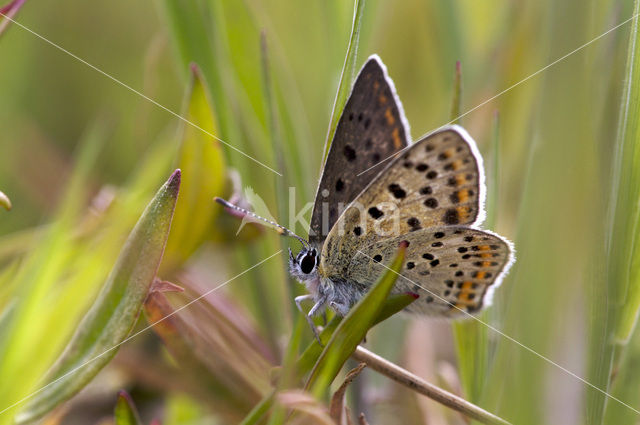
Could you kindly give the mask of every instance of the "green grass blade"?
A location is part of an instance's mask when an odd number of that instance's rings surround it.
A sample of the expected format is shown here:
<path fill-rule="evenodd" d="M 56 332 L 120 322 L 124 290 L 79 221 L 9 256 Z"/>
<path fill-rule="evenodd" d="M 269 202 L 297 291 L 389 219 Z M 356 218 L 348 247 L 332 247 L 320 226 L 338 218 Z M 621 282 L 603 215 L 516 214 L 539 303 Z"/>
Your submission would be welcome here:
<path fill-rule="evenodd" d="M 141 425 L 142 423 L 136 408 L 129 394 L 124 391 L 119 391 L 118 397 L 114 411 L 114 419 L 115 425 Z"/>
<path fill-rule="evenodd" d="M 628 46 L 626 77 L 620 113 L 616 151 L 613 165 L 614 175 L 612 181 L 607 249 L 608 294 L 606 335 L 607 339 L 603 354 L 596 358 L 595 379 L 607 386 L 629 372 L 623 369 L 637 359 L 637 348 L 626 354 L 627 345 L 637 324 L 640 306 L 640 215 L 640 121 L 640 36 L 638 18 L 633 20 Z M 590 408 L 590 418 L 593 423 L 601 423 L 605 414 L 622 421 L 617 423 L 634 423 L 620 414 L 625 407 L 590 393 L 588 401 Z M 634 393 L 627 388 L 638 383 L 630 383 L 628 379 L 622 378 L 622 382 L 613 387 L 617 396 L 623 397 Z M 634 1 L 634 13 L 636 17 L 640 10 L 640 1 Z M 628 357 L 627 362 L 622 361 Z"/>
<path fill-rule="evenodd" d="M 18 423 L 28 422 L 40 417 L 81 390 L 113 357 L 117 351 L 117 347 L 129 334 L 135 323 L 161 260 L 169 231 L 180 184 L 180 172 L 176 171 L 160 189 L 148 206 L 128 238 L 115 265 L 98 297 L 79 325 L 77 330 L 46 381 L 51 383 L 37 392 L 17 418 Z"/>
<path fill-rule="evenodd" d="M 388 297 L 382 307 L 375 319 L 372 326 L 374 326 L 390 317 L 404 309 L 419 298 L 418 294 L 410 293 L 405 293 L 403 294 L 396 294 L 388 296 Z"/>
<path fill-rule="evenodd" d="M 211 225 L 220 211 L 210 199 L 214 196 L 225 196 L 226 168 L 224 156 L 219 142 L 191 125 L 182 122 L 180 133 L 181 143 L 177 168 L 181 169 L 183 173 L 180 192 L 162 266 L 162 273 L 180 266 L 207 239 L 213 236 L 215 228 Z M 217 126 L 215 122 L 213 109 L 204 80 L 199 69 L 194 65 L 191 65 L 191 79 L 182 116 L 211 134 L 217 134 Z"/>
<path fill-rule="evenodd" d="M 240 425 L 252 425 L 260 423 L 262 419 L 271 408 L 275 400 L 275 391 L 268 394 L 258 403 L 254 407 L 241 423 Z"/>
<path fill-rule="evenodd" d="M 343 318 L 336 315 L 323 329 L 320 335 L 320 339 L 324 345 L 322 346 L 314 339 L 301 355 L 296 365 L 296 370 L 300 377 L 312 370 L 315 364 L 322 353 L 323 349 L 327 344 Z M 417 299 L 414 294 L 400 294 L 389 296 L 377 316 L 372 326 L 377 324 L 385 320 L 389 317 L 405 308 Z"/>
<path fill-rule="evenodd" d="M 317 397 L 321 396 L 329 386 L 345 362 L 364 338 L 382 309 L 384 302 L 395 284 L 404 261 L 406 247 L 403 243 L 399 249 L 396 257 L 391 264 L 389 269 L 376 284 L 350 311 L 338 326 L 314 367 L 306 384 L 305 388 Z"/>
<path fill-rule="evenodd" d="M 637 382 L 640 382 L 640 334 L 634 333 L 630 342 L 627 346 L 622 357 L 616 367 L 618 373 L 615 374 L 611 388 L 611 393 L 619 399 L 630 403 L 632 407 L 638 409 L 638 403 L 632 403 L 640 399 L 640 387 Z M 628 425 L 637 424 L 638 414 L 632 410 L 616 402 L 609 401 L 606 407 L 602 423 L 607 424 Z"/>
<path fill-rule="evenodd" d="M 609 243 L 610 258 L 615 261 L 613 269 L 618 287 L 617 302 L 624 302 L 615 334 L 615 340 L 623 344 L 627 342 L 636 324 L 640 307 L 640 247 L 638 240 L 640 229 L 640 207 L 638 203 L 640 196 L 640 33 L 638 29 L 638 20 L 635 18 L 630 36 L 625 90 L 622 106 L 618 142 L 617 162 L 614 166 L 617 173 L 613 191 L 615 206 L 611 231 L 611 239 Z M 634 15 L 640 14 L 640 1 L 635 1 Z"/>
<path fill-rule="evenodd" d="M 481 399 L 489 369 L 489 340 L 487 327 L 475 320 L 467 320 L 452 324 L 454 333 L 460 378 L 465 396 L 469 401 L 477 403 Z M 497 114 L 493 126 L 491 147 L 492 155 L 491 167 L 488 174 L 488 193 L 486 205 L 487 218 L 484 224 L 486 228 L 491 229 L 495 227 L 498 168 L 498 155 L 499 143 Z M 454 86 L 454 97 L 452 111 L 452 120 L 460 115 L 461 71 L 459 61 L 456 65 L 456 74 Z M 488 322 L 488 313 L 482 313 L 480 319 L 484 322 Z"/>
<path fill-rule="evenodd" d="M 490 149 L 490 164 L 487 168 L 487 197 L 485 206 L 486 212 L 486 218 L 484 224 L 485 228 L 492 229 L 496 227 L 497 217 L 500 172 L 500 116 L 497 110 L 495 111 L 492 125 L 492 129 Z"/>
<path fill-rule="evenodd" d="M 459 60 L 456 63 L 454 78 L 454 88 L 453 86 L 454 93 L 452 101 L 451 114 L 450 116 L 451 120 L 451 124 L 460 124 L 461 104 L 461 77 L 461 64 Z"/>
<path fill-rule="evenodd" d="M 209 30 L 210 26 L 208 19 L 211 15 L 211 10 L 206 2 L 192 2 L 188 4 L 174 0 L 165 0 L 163 9 L 171 34 L 171 38 L 182 65 L 181 69 L 187 70 L 191 63 L 197 63 L 201 68 L 209 83 L 216 111 L 220 117 L 219 121 L 222 138 L 225 139 L 229 137 L 226 127 L 229 119 L 229 105 L 224 94 L 225 92 L 221 83 L 220 68 L 216 63 L 215 56 L 218 50 L 213 40 L 213 36 Z"/>
<path fill-rule="evenodd" d="M 355 0 L 354 7 L 354 15 L 352 29 L 348 47 L 334 104 L 324 148 L 323 151 L 323 164 L 328 154 L 331 143 L 334 136 L 337 125 L 347 100 L 355 73 L 356 67 L 357 52 L 362 18 L 364 11 L 365 0 Z"/>

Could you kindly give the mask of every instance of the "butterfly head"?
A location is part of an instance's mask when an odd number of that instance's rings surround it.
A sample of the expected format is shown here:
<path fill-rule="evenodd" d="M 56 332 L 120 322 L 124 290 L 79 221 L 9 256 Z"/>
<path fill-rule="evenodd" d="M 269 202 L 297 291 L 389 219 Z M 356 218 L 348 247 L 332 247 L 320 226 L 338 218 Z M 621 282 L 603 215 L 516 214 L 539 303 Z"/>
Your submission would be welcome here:
<path fill-rule="evenodd" d="M 303 247 L 299 253 L 295 256 L 293 254 L 291 250 L 289 250 L 289 265 L 290 273 L 297 279 L 302 282 L 317 279 L 317 268 L 319 264 L 319 256 L 316 248 L 310 247 Z"/>

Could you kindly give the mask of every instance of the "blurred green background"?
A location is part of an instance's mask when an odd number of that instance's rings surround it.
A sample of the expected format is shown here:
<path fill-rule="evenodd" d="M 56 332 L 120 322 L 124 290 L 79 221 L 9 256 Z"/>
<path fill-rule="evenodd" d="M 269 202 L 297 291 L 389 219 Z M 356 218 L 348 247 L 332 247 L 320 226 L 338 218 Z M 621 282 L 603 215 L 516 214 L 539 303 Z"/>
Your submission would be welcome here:
<path fill-rule="evenodd" d="M 633 1 L 535 0 L 411 0 L 400 2 L 367 0 L 363 12 L 356 68 L 373 52 L 385 62 L 404 106 L 414 140 L 451 120 L 456 61 L 462 65 L 461 112 L 501 95 L 459 119 L 483 152 L 489 177 L 488 227 L 515 242 L 518 261 L 495 296 L 493 308 L 479 317 L 495 330 L 472 320 L 459 325 L 397 316 L 377 327 L 367 339 L 370 349 L 516 424 L 636 424 L 640 418 L 640 340 L 633 330 L 638 309 L 635 251 L 638 215 L 637 82 L 628 60 L 635 21 L 631 21 L 520 84 L 527 77 L 635 15 Z M 178 163 L 180 144 L 186 129 L 176 117 L 14 24 L 0 37 L 0 189 L 12 199 L 13 211 L 0 213 L 0 367 L 0 411 L 42 385 L 42 375 L 57 357 L 110 270 L 124 239 L 149 199 Z M 210 138 L 242 179 L 284 223 L 289 211 L 313 200 L 322 160 L 322 151 L 352 27 L 352 1 L 214 0 L 128 2 L 28 1 L 17 16 L 17 21 L 178 114 L 184 112 L 191 76 L 188 65 L 194 61 L 201 69 L 213 113 L 212 131 L 221 139 L 282 173 L 281 177 Z M 156 362 L 170 363 L 151 330 L 123 346 L 116 359 L 96 378 L 105 385 L 90 387 L 73 400 L 63 423 L 94 421 L 113 406 L 118 388 L 129 388 L 147 423 L 152 416 L 164 418 L 163 423 L 227 423 L 244 415 L 219 416 L 188 389 L 154 379 L 151 365 L 147 374 L 131 372 L 150 355 Z M 263 341 L 273 365 L 280 364 L 297 317 L 291 299 L 302 288 L 286 279 L 283 255 L 230 282 L 223 290 Z M 211 289 L 289 244 L 270 233 L 238 240 L 222 231 L 218 216 L 186 254 L 168 254 L 159 277 L 182 283 L 191 280 Z M 348 398 L 353 412 L 365 411 L 370 423 L 461 424 L 463 418 L 366 370 Z M 113 196 L 120 207 L 83 233 L 88 204 Z M 80 244 L 62 238 L 46 251 L 41 236 L 53 221 L 62 235 L 79 232 Z M 296 187 L 296 205 L 287 205 L 286 190 Z M 18 407 L 0 414 L 0 423 L 9 423 Z M 203 193 L 203 197 L 229 196 L 228 186 L 219 193 Z M 78 186 L 69 190 L 72 174 L 80 177 Z M 217 215 L 220 211 L 207 203 L 207 214 Z M 237 221 L 224 222 L 233 235 Z M 605 397 L 604 390 L 630 406 Z M 20 315 L 7 314 L 16 305 Z"/>

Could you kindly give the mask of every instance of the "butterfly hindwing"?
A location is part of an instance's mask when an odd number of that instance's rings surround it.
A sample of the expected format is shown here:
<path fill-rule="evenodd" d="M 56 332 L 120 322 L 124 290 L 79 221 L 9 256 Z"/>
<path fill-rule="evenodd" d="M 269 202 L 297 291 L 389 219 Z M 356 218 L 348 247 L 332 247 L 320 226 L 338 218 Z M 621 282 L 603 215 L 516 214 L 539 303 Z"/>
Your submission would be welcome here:
<path fill-rule="evenodd" d="M 327 234 L 337 220 L 342 208 L 346 207 L 362 190 L 381 169 L 381 166 L 366 170 L 407 146 L 408 130 L 400 102 L 397 98 L 393 84 L 388 77 L 384 66 L 377 56 L 371 56 L 358 75 L 337 126 L 317 191 L 311 221 L 310 242 L 316 246 L 321 246 Z"/>
<path fill-rule="evenodd" d="M 492 233 L 463 226 L 444 226 L 418 230 L 409 234 L 381 240 L 360 249 L 354 255 L 347 270 L 349 280 L 365 284 L 373 284 L 386 269 L 382 264 L 389 264 L 397 252 L 399 243 L 403 240 L 409 242 L 400 276 L 396 282 L 394 293 L 412 292 L 420 295 L 419 299 L 409 306 L 408 310 L 419 314 L 454 317 L 477 312 L 490 302 L 490 295 L 506 273 L 512 261 L 513 249 L 507 241 Z"/>

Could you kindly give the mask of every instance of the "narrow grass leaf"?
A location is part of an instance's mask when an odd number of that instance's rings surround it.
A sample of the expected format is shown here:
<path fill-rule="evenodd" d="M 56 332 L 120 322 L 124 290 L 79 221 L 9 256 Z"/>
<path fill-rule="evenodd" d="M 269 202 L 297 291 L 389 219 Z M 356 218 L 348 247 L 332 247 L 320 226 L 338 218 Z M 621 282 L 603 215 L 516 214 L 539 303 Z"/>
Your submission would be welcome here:
<path fill-rule="evenodd" d="M 169 232 L 174 209 L 180 186 L 180 172 L 178 169 L 161 188 L 149 204 L 129 236 L 114 267 L 108 277 L 100 294 L 79 325 L 72 339 L 45 381 L 49 383 L 29 401 L 25 409 L 18 415 L 16 422 L 23 423 L 36 419 L 70 398 L 84 387 L 114 356 L 120 343 L 127 337 L 134 325 L 157 271 L 164 249 Z"/>
<path fill-rule="evenodd" d="M 640 208 L 640 37 L 637 15 L 640 11 L 640 1 L 635 0 L 633 13 L 637 17 L 632 22 L 627 55 L 626 76 L 619 120 L 613 169 L 607 248 L 608 293 L 606 338 L 607 342 L 601 355 L 595 359 L 594 373 L 597 380 L 605 390 L 621 374 L 626 347 L 636 326 L 640 309 Z M 619 407 L 601 397 L 589 393 L 587 401 L 589 408 L 589 419 L 594 423 L 601 423 L 607 410 L 618 410 Z M 618 391 L 624 392 L 624 387 Z"/>
<path fill-rule="evenodd" d="M 618 288 L 615 302 L 623 304 L 615 334 L 615 339 L 622 344 L 627 342 L 636 323 L 640 304 L 640 247 L 637 242 L 640 229 L 640 207 L 638 203 L 640 196 L 640 36 L 638 29 L 638 20 L 634 19 L 632 26 L 632 31 L 630 35 L 625 88 L 620 117 L 616 156 L 614 166 L 615 173 L 612 192 L 613 220 L 610 224 L 609 257 L 611 263 L 610 270 L 613 274 L 611 284 Z M 640 13 L 640 1 L 635 1 L 634 14 Z"/>
<path fill-rule="evenodd" d="M 275 400 L 275 390 L 264 396 L 261 401 L 257 403 L 249 413 L 243 420 L 239 425 L 254 425 L 260 423 L 262 423 L 262 419 L 272 407 Z"/>
<path fill-rule="evenodd" d="M 377 324 L 383 321 L 404 309 L 419 298 L 419 295 L 414 293 L 404 293 L 402 294 L 394 294 L 389 296 L 383 305 L 377 316 L 374 321 L 372 326 Z"/>
<path fill-rule="evenodd" d="M 346 376 L 343 382 L 338 389 L 332 396 L 329 410 L 331 416 L 335 423 L 340 424 L 344 408 L 344 399 L 347 388 L 366 366 L 366 363 L 360 363 L 357 367 L 351 370 Z"/>
<path fill-rule="evenodd" d="M 477 321 L 470 320 L 454 323 L 453 325 L 460 378 L 466 398 L 473 402 L 479 402 L 484 391 L 490 366 L 490 352 L 488 328 Z M 488 189 L 486 205 L 486 218 L 484 226 L 489 229 L 494 228 L 496 220 L 499 169 L 498 156 L 499 147 L 498 116 L 496 111 L 492 132 L 491 151 L 492 152 L 490 166 L 488 170 Z M 485 322 L 490 322 L 491 311 L 480 313 L 479 319 Z"/>
<path fill-rule="evenodd" d="M 306 384 L 305 388 L 317 397 L 321 396 L 327 389 L 345 362 L 364 338 L 382 309 L 384 302 L 392 289 L 397 279 L 404 260 L 406 245 L 402 243 L 397 254 L 390 266 L 390 270 L 383 274 L 379 280 L 374 286 L 349 312 L 339 325 L 316 363 Z"/>
<path fill-rule="evenodd" d="M 354 7 L 354 15 L 350 39 L 334 104 L 324 149 L 323 150 L 323 157 L 322 164 L 325 161 L 339 120 L 347 100 L 355 73 L 356 67 L 357 52 L 363 13 L 364 13 L 365 0 L 355 0 Z"/>
<path fill-rule="evenodd" d="M 454 86 L 453 88 L 454 92 L 452 101 L 451 114 L 451 124 L 460 124 L 461 104 L 461 64 L 459 60 L 456 63 L 454 78 Z"/>
<path fill-rule="evenodd" d="M 617 284 L 621 286 L 619 293 L 623 302 L 615 334 L 616 341 L 625 345 L 637 323 L 640 307 L 640 246 L 638 242 L 640 234 L 640 207 L 637 203 L 640 199 L 640 35 L 638 29 L 638 19 L 634 19 L 630 36 L 625 93 L 622 106 L 619 138 L 618 142 L 620 147 L 618 163 L 613 165 L 619 170 L 619 178 L 614 192 L 617 196 L 614 217 L 612 239 L 609 245 L 610 254 L 613 259 L 620 259 L 618 265 Z M 635 1 L 634 14 L 640 13 L 640 1 Z"/>
<path fill-rule="evenodd" d="M 344 318 L 337 315 L 322 329 L 319 336 L 324 346 L 321 346 L 315 338 L 301 355 L 297 361 L 296 368 L 299 378 L 311 371 L 335 331 Z M 385 320 L 394 314 L 402 310 L 417 299 L 416 294 L 395 294 L 389 296 L 380 310 L 373 323 L 373 326 Z"/>
<path fill-rule="evenodd" d="M 225 130 L 229 106 L 226 98 L 219 71 L 220 67 L 216 63 L 216 57 L 217 49 L 212 36 L 208 19 L 211 15 L 211 10 L 207 2 L 191 2 L 186 4 L 177 0 L 164 0 L 163 5 L 164 16 L 167 20 L 169 29 L 171 33 L 171 38 L 181 62 L 182 69 L 188 69 L 191 63 L 197 63 L 202 69 L 209 82 L 216 112 L 220 113 L 220 120 L 222 139 L 230 137 Z"/>
<path fill-rule="evenodd" d="M 181 169 L 183 173 L 181 188 L 162 266 L 162 272 L 174 269 L 184 263 L 195 250 L 206 240 L 214 236 L 213 221 L 220 212 L 211 201 L 212 196 L 225 195 L 226 175 L 226 167 L 223 153 L 219 142 L 198 129 L 185 123 L 181 123 L 180 135 L 181 143 L 177 168 Z M 199 127 L 212 134 L 217 134 L 217 126 L 215 122 L 213 107 L 209 98 L 205 82 L 197 65 L 192 65 L 191 70 L 189 87 L 182 116 Z"/>
<path fill-rule="evenodd" d="M 115 425 L 141 425 L 142 423 L 136 408 L 129 394 L 124 391 L 119 391 L 118 397 L 114 411 L 114 419 Z"/>

